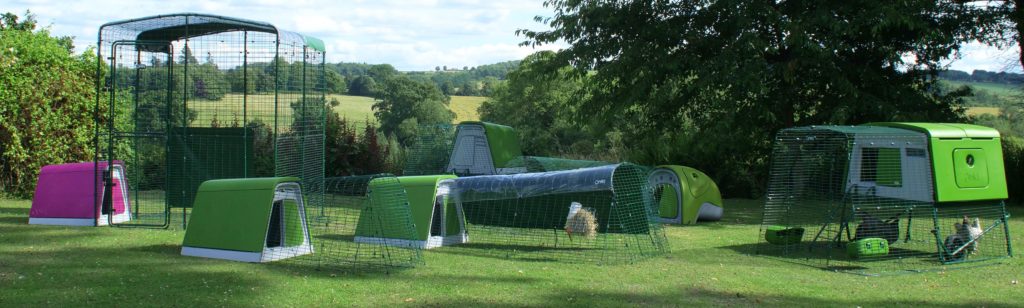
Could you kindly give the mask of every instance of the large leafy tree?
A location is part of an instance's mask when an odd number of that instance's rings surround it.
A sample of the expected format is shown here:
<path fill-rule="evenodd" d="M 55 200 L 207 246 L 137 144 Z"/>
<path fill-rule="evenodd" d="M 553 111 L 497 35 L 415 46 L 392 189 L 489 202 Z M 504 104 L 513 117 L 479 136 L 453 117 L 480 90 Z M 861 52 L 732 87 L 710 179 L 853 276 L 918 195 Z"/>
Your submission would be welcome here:
<path fill-rule="evenodd" d="M 386 135 L 395 135 L 403 144 L 407 144 L 415 133 L 416 127 L 420 124 L 450 123 L 454 117 L 454 113 L 448 110 L 449 97 L 444 95 L 434 84 L 427 82 L 414 80 L 404 75 L 395 75 L 384 81 L 373 105 L 374 113 L 380 124 L 380 130 Z"/>
<path fill-rule="evenodd" d="M 491 97 L 482 104 L 478 110 L 483 121 L 498 123 L 515 127 L 519 133 L 524 152 L 529 155 L 563 156 L 569 154 L 581 154 L 571 148 L 576 143 L 593 143 L 586 133 L 586 129 L 582 129 L 585 123 L 578 124 L 572 119 L 573 109 L 569 108 L 572 97 L 583 88 L 584 83 L 582 79 L 572 73 L 572 68 L 563 65 L 552 70 L 549 67 L 556 56 L 553 51 L 541 51 L 525 58 L 517 69 L 508 73 L 507 83 L 495 88 Z"/>
<path fill-rule="evenodd" d="M 619 1 L 554 0 L 544 3 L 554 9 L 554 16 L 543 20 L 553 29 L 546 31 L 519 30 L 529 39 L 525 44 L 544 44 L 563 41 L 571 45 L 558 53 L 558 62 L 572 65 L 580 75 L 591 74 L 586 95 L 577 95 L 578 118 L 598 116 L 609 128 L 623 131 L 632 148 L 641 149 L 639 159 L 646 163 L 683 162 L 705 167 L 725 183 L 727 191 L 748 191 L 761 186 L 772 134 L 784 127 L 817 124 L 856 124 L 874 121 L 955 121 L 963 114 L 956 97 L 964 92 L 943 93 L 934 89 L 935 75 L 966 40 L 991 40 L 1002 26 L 990 11 L 978 6 L 934 0 L 886 1 L 752 1 L 745 0 Z M 653 149 L 650 145 L 676 144 Z"/>

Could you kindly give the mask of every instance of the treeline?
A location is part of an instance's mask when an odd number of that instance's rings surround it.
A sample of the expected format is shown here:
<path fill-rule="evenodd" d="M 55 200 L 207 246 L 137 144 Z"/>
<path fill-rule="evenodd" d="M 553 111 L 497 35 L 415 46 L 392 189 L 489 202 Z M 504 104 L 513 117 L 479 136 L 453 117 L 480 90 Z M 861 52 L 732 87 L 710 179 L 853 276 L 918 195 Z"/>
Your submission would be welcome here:
<path fill-rule="evenodd" d="M 433 83 L 444 95 L 483 96 L 489 96 L 505 77 L 509 71 L 517 67 L 520 61 L 516 60 L 472 67 L 464 67 L 460 70 L 446 70 L 424 71 L 398 72 L 414 80 Z M 328 84 L 344 84 L 346 88 L 345 94 L 361 96 L 373 96 L 381 80 L 381 71 L 396 71 L 390 64 L 342 63 L 331 63 L 326 66 L 328 79 L 333 79 L 338 81 Z M 332 93 L 340 93 L 332 90 Z"/>
<path fill-rule="evenodd" d="M 948 70 L 939 72 L 938 76 L 940 79 L 965 82 L 979 82 L 994 83 L 1012 85 L 1019 85 L 1024 84 L 1024 74 L 1013 73 L 1009 72 L 992 72 L 984 70 L 975 70 L 970 73 L 957 70 Z"/>

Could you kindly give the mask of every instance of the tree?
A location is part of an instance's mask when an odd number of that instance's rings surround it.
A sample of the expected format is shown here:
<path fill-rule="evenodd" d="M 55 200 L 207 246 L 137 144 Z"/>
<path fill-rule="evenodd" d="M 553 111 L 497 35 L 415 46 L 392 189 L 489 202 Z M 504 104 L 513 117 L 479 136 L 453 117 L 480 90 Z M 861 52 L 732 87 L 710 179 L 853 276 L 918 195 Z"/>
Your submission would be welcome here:
<path fill-rule="evenodd" d="M 378 90 L 378 86 L 376 80 L 369 76 L 363 75 L 355 78 L 349 86 L 348 92 L 350 95 L 363 96 L 374 96 Z"/>
<path fill-rule="evenodd" d="M 96 112 L 102 124 L 114 120 L 107 117 L 106 104 L 99 105 L 100 110 L 96 110 L 96 71 L 98 63 L 94 50 L 90 49 L 77 56 L 71 53 L 70 37 L 52 37 L 47 29 L 36 31 L 36 23 L 33 14 L 26 12 L 23 20 L 10 13 L 0 15 L 0 194 L 28 198 L 32 196 L 40 167 L 45 165 L 79 161 L 89 161 L 93 159 L 94 148 L 92 142 L 95 135 L 95 127 L 92 116 Z"/>
<path fill-rule="evenodd" d="M 416 124 L 441 123 L 450 123 L 455 116 L 447 107 L 449 100 L 434 84 L 426 82 L 413 80 L 406 76 L 400 74 L 385 81 L 373 105 L 374 113 L 380 126 L 380 131 L 386 135 L 396 135 L 402 144 L 407 144 L 415 131 Z"/>
<path fill-rule="evenodd" d="M 465 81 L 459 88 L 459 94 L 465 96 L 479 96 L 480 94 L 477 83 L 472 81 Z"/>
<path fill-rule="evenodd" d="M 518 30 L 529 39 L 525 44 L 547 44 L 562 40 L 572 46 L 557 53 L 555 64 L 572 64 L 578 76 L 590 76 L 584 94 L 573 100 L 578 121 L 597 120 L 608 124 L 603 129 L 625 133 L 626 147 L 639 150 L 635 157 L 642 163 L 686 162 L 708 170 L 731 192 L 757 193 L 764 183 L 772 135 L 781 128 L 815 124 L 856 124 L 875 121 L 956 121 L 962 117 L 959 98 L 964 91 L 941 93 L 934 88 L 936 74 L 964 42 L 988 38 L 1000 25 L 983 7 L 933 0 L 849 2 L 843 1 L 755 1 L 727 0 L 710 2 L 695 0 L 671 1 L 623 1 L 619 2 L 551 0 L 545 3 L 554 9 L 554 16 L 548 20 L 549 31 Z M 657 149 L 651 144 L 671 144 L 684 141 L 694 143 Z"/>
<path fill-rule="evenodd" d="M 346 83 L 345 77 L 335 71 L 327 70 L 325 73 L 325 79 L 326 85 L 325 89 L 328 93 L 335 94 L 346 94 L 348 86 Z"/>
<path fill-rule="evenodd" d="M 378 64 L 370 67 L 367 72 L 367 75 L 373 78 L 378 81 L 383 81 L 393 76 L 398 74 L 397 70 L 393 69 L 395 68 L 389 64 Z"/>
<path fill-rule="evenodd" d="M 583 89 L 583 82 L 580 77 L 572 73 L 572 68 L 567 65 L 563 65 L 555 71 L 548 70 L 555 58 L 555 54 L 550 51 L 541 51 L 526 57 L 518 68 L 509 73 L 507 85 L 500 86 L 493 90 L 492 97 L 484 102 L 479 108 L 480 120 L 514 126 L 519 133 L 523 150 L 527 155 L 562 156 L 569 153 L 573 144 L 577 142 L 593 142 L 585 132 L 587 128 L 577 125 L 572 119 L 570 102 L 573 95 Z M 590 153 L 570 153 L 574 154 L 592 154 Z"/>
<path fill-rule="evenodd" d="M 441 67 L 440 69 L 440 66 L 435 66 L 435 71 L 440 71 Z"/>

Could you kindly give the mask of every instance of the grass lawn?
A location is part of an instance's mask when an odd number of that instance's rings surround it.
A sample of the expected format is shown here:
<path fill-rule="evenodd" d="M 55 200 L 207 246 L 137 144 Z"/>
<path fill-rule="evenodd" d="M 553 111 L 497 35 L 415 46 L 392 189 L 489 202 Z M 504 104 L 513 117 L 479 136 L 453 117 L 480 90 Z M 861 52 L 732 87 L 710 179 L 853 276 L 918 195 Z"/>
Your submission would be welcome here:
<path fill-rule="evenodd" d="M 494 256 L 461 254 L 458 248 L 441 248 L 424 252 L 425 266 L 397 272 L 352 274 L 323 271 L 284 263 L 250 264 L 179 256 L 183 233 L 182 229 L 160 230 L 27 226 L 30 201 L 0 199 L 0 307 L 49 306 L 200 306 L 211 305 L 252 306 L 322 306 L 345 305 L 368 306 L 415 305 L 448 306 L 462 305 L 513 306 L 533 305 L 614 306 L 642 304 L 664 306 L 699 305 L 874 306 L 1018 306 L 1024 302 L 1024 262 L 1020 257 L 1004 260 L 1000 265 L 873 278 L 835 272 L 749 255 L 756 240 L 761 202 L 753 200 L 727 200 L 725 220 L 696 226 L 669 226 L 667 232 L 672 251 L 669 255 L 632 264 L 603 266 L 581 263 L 512 261 Z M 1024 243 L 1024 209 L 1015 207 L 1011 224 L 1012 239 L 1018 246 Z"/>

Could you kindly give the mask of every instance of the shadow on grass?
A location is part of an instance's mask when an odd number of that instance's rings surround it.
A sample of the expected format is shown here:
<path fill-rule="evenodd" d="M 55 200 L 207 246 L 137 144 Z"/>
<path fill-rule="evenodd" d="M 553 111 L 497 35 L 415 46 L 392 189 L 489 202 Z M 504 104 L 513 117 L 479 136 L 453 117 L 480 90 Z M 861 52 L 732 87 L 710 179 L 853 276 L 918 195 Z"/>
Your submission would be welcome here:
<path fill-rule="evenodd" d="M 950 304 L 936 301 L 920 300 L 908 300 L 874 299 L 862 300 L 839 298 L 831 298 L 825 299 L 807 296 L 776 294 L 758 294 L 746 292 L 721 291 L 698 287 L 688 287 L 676 289 L 660 288 L 662 291 L 622 291 L 614 292 L 567 288 L 559 289 L 540 298 L 543 306 L 615 307 L 640 306 L 747 306 L 760 305 L 806 307 L 858 306 L 875 306 L 914 307 L 918 306 L 937 307 L 963 307 L 965 303 L 970 306 L 989 307 L 1018 307 L 1011 297 L 1006 302 L 972 301 L 961 304 Z M 470 306 L 493 307 L 523 307 L 524 303 L 514 302 L 501 302 L 487 299 L 467 298 L 453 298 L 445 301 L 418 303 L 416 305 L 426 307 L 451 307 Z"/>
<path fill-rule="evenodd" d="M 14 215 L 25 216 L 23 217 L 28 217 L 30 209 L 29 208 L 15 207 L 0 207 L 0 214 Z"/>
<path fill-rule="evenodd" d="M 52 251 L 26 251 L 10 257 L 0 257 L 3 265 L 0 270 L 22 277 L 4 285 L 4 304 L 12 307 L 48 305 L 61 306 L 109 306 L 128 305 L 222 306 L 232 303 L 232 298 L 243 298 L 257 296 L 257 290 L 265 285 L 257 276 L 245 271 L 227 271 L 212 263 L 200 264 L 184 259 L 168 258 L 163 255 L 174 245 L 156 245 L 133 249 L 77 247 Z"/>
<path fill-rule="evenodd" d="M 25 217 L 0 217 L 0 223 L 5 224 L 28 224 L 28 218 L 27 216 Z"/>

